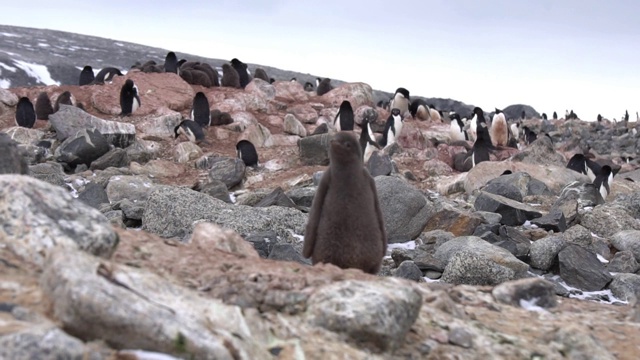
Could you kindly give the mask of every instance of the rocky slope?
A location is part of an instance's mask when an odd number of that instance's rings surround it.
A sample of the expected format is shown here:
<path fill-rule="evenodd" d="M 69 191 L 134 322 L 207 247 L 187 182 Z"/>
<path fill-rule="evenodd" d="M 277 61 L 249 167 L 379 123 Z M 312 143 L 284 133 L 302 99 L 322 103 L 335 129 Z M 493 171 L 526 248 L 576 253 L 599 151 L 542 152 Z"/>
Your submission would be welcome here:
<path fill-rule="evenodd" d="M 380 130 L 389 113 L 375 106 L 372 88 L 362 83 L 344 84 L 321 97 L 304 91 L 300 83 L 252 81 L 245 89 L 191 86 L 174 74 L 149 74 L 133 71 L 125 75 L 139 86 L 142 106 L 130 117 L 119 117 L 118 93 L 126 77 L 117 77 L 111 84 L 88 86 L 35 86 L 0 90 L 0 163 L 0 279 L 0 358 L 29 359 L 46 355 L 75 359 L 152 359 L 160 353 L 183 359 L 537 359 L 636 359 L 639 352 L 640 319 L 637 297 L 640 292 L 640 178 L 636 160 L 623 163 L 606 200 L 599 199 L 588 177 L 565 168 L 568 157 L 589 147 L 597 158 L 618 161 L 621 154 L 635 154 L 637 139 L 633 124 L 598 124 L 575 121 L 529 119 L 525 124 L 548 135 L 521 149 L 498 148 L 491 159 L 462 174 L 452 169 L 453 157 L 466 148 L 449 143 L 448 124 L 406 119 L 398 143 L 373 156 L 368 166 L 375 179 L 390 246 L 379 277 L 328 265 L 311 267 L 300 253 L 308 209 L 314 196 L 317 175 L 328 163 L 326 148 L 330 133 L 312 135 L 321 125 L 329 128 L 343 98 L 351 100 L 358 123 L 367 115 Z M 206 143 L 199 146 L 174 136 L 174 128 L 189 112 L 196 91 L 203 91 L 213 108 L 230 114 L 233 123 L 205 128 Z M 85 110 L 67 105 L 31 130 L 12 126 L 18 95 L 34 99 L 43 90 L 54 99 L 63 91 L 70 91 Z M 258 147 L 261 166 L 247 169 L 235 156 L 235 143 L 248 138 Z"/>

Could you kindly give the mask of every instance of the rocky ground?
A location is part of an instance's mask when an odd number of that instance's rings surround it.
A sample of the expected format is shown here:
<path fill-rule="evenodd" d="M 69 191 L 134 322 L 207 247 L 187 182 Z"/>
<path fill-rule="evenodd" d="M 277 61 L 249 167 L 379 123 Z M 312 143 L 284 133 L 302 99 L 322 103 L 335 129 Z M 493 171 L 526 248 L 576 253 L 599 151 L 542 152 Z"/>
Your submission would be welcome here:
<path fill-rule="evenodd" d="M 154 359 L 161 355 L 190 359 L 636 359 L 639 352 L 640 319 L 637 297 L 640 292 L 640 177 L 635 160 L 623 164 L 604 203 L 586 176 L 565 168 L 569 156 L 588 148 L 597 158 L 618 161 L 623 154 L 635 154 L 634 124 L 596 124 L 573 120 L 543 121 L 534 117 L 525 122 L 535 131 L 549 133 L 521 150 L 502 148 L 466 174 L 452 170 L 453 156 L 466 148 L 449 144 L 448 124 L 423 122 L 407 118 L 398 143 L 375 155 L 367 166 L 374 177 L 391 246 L 379 277 L 331 266 L 312 266 L 299 254 L 318 172 L 326 167 L 329 134 L 312 135 L 317 128 L 331 123 L 343 99 L 350 99 L 359 123 L 365 115 L 375 120 L 374 128 L 380 131 L 389 113 L 374 106 L 373 90 L 365 83 L 345 83 L 322 97 L 304 91 L 301 84 L 283 81 L 271 85 L 256 79 L 245 90 L 191 86 L 174 74 L 146 74 L 134 71 L 127 74 L 139 87 L 142 106 L 132 117 L 119 117 L 118 95 L 125 78 L 100 86 L 45 86 L 0 90 L 0 147 L 0 219 L 0 358 L 31 359 L 39 356 L 78 359 Z M 234 123 L 205 128 L 207 143 L 199 146 L 174 136 L 174 128 L 189 112 L 196 91 L 204 91 L 213 109 L 231 114 Z M 43 90 L 54 98 L 67 89 L 87 111 L 67 105 L 31 130 L 12 126 L 18 95 L 34 99 Z M 257 146 L 261 164 L 257 169 L 247 168 L 235 156 L 235 142 L 247 138 Z"/>

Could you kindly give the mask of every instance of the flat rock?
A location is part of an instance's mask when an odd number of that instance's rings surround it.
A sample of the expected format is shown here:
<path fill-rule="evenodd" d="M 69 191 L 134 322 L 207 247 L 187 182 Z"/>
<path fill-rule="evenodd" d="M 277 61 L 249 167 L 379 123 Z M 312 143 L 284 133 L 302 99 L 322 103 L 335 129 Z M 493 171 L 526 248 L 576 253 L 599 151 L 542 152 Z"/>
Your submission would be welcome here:
<path fill-rule="evenodd" d="M 587 250 L 580 246 L 572 244 L 569 244 L 560 251 L 558 255 L 560 274 L 561 278 L 569 285 L 588 291 L 600 291 L 613 279 L 602 263 L 598 259 L 595 253 Z"/>
<path fill-rule="evenodd" d="M 530 246 L 530 263 L 532 267 L 545 271 L 550 269 L 556 261 L 558 253 L 567 245 L 562 236 L 553 235 L 534 241 Z"/>
<path fill-rule="evenodd" d="M 546 280 L 539 278 L 526 278 L 502 283 L 498 285 L 492 290 L 492 294 L 497 301 L 503 303 L 515 306 L 525 307 L 529 305 L 537 306 L 543 308 L 549 308 L 557 306 L 557 300 L 553 284 Z"/>
<path fill-rule="evenodd" d="M 542 213 L 537 209 L 528 205 L 512 200 L 502 196 L 481 191 L 479 195 L 476 198 L 474 205 L 476 211 L 485 211 L 498 213 L 502 215 L 501 223 L 505 225 L 515 226 L 524 224 L 525 220 L 531 220 L 542 216 Z"/>
<path fill-rule="evenodd" d="M 49 122 L 55 131 L 58 140 L 63 141 L 69 137 L 75 135 L 78 131 L 86 129 L 96 129 L 104 136 L 108 143 L 117 147 L 126 148 L 136 140 L 136 131 L 133 124 L 126 123 L 101 119 L 90 114 L 74 106 L 65 105 L 61 105 L 59 110 L 55 113 L 49 116 Z"/>

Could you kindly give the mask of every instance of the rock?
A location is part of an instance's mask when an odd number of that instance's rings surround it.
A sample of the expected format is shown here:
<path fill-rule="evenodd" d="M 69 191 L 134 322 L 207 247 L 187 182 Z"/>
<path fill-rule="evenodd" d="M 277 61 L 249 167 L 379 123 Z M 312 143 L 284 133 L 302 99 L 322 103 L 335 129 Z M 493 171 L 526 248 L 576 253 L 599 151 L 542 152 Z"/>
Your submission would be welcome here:
<path fill-rule="evenodd" d="M 135 203 L 126 199 L 124 199 L 119 203 L 120 207 L 124 214 L 127 220 L 132 220 L 141 221 L 143 216 L 144 208 L 144 203 Z M 141 225 L 137 225 L 137 227 L 139 226 Z"/>
<path fill-rule="evenodd" d="M 364 105 L 373 106 L 374 104 L 373 92 L 370 85 L 363 83 L 345 83 L 335 88 L 323 96 L 333 107 L 338 107 L 345 100 L 350 101 L 352 108 L 356 109 Z"/>
<path fill-rule="evenodd" d="M 104 188 L 100 185 L 96 183 L 90 183 L 85 186 L 84 190 L 78 193 L 78 200 L 79 200 L 92 207 L 92 208 L 99 209 L 102 204 L 109 204 L 109 199 L 107 194 Z"/>
<path fill-rule="evenodd" d="M 590 231 L 582 226 L 580 225 L 575 225 L 565 231 L 563 235 L 565 242 L 578 245 L 588 249 L 592 247 L 593 239 Z"/>
<path fill-rule="evenodd" d="M 472 235 L 477 227 L 483 222 L 483 219 L 479 216 L 470 212 L 458 209 L 452 206 L 446 205 L 439 209 L 429 218 L 423 231 L 429 231 L 439 229 L 452 233 L 455 236 L 461 236 Z"/>
<path fill-rule="evenodd" d="M 291 244 L 274 244 L 267 258 L 272 260 L 287 261 L 292 261 L 300 263 L 306 265 L 311 265 L 311 261 L 309 259 L 305 259 L 300 252 L 295 249 Z"/>
<path fill-rule="evenodd" d="M 16 175 L 0 175 L 0 211 L 0 217 L 4 223 L 0 230 L 0 238 L 8 249 L 25 260 L 38 266 L 42 266 L 47 253 L 53 248 L 59 247 L 80 249 L 97 256 L 110 257 L 118 243 L 118 237 L 105 217 L 98 211 L 73 198 L 65 189 L 51 185 L 28 176 Z"/>
<path fill-rule="evenodd" d="M 497 242 L 490 242 L 507 250 L 520 259 L 524 260 L 528 259 L 530 248 L 530 239 L 523 235 L 520 231 L 515 228 L 507 226 L 501 226 L 498 231 L 499 237 Z"/>
<path fill-rule="evenodd" d="M 501 175 L 487 182 L 483 190 L 510 198 L 514 200 L 522 202 L 522 198 L 528 195 L 529 185 L 532 179 L 528 172 L 519 171 L 511 174 Z M 510 195 L 514 192 L 512 188 L 515 188 L 520 194 L 520 199 L 517 198 L 517 194 L 514 198 Z M 497 191 L 486 190 L 488 185 L 493 185 L 493 189 L 499 190 Z M 507 187 L 503 191 L 501 187 Z"/>
<path fill-rule="evenodd" d="M 19 144 L 28 145 L 36 143 L 44 137 L 44 133 L 42 130 L 17 126 L 9 128 L 2 131 L 11 137 L 11 139 L 19 143 Z"/>
<path fill-rule="evenodd" d="M 553 165 L 560 167 L 564 167 L 568 161 L 563 156 L 555 151 L 552 141 L 547 136 L 539 136 L 538 139 L 531 144 L 524 150 L 513 156 L 512 161 L 517 162 L 522 162 L 531 164 L 544 165 L 546 166 Z"/>
<path fill-rule="evenodd" d="M 281 187 L 278 187 L 272 192 L 257 203 L 254 207 L 261 207 L 280 206 L 285 207 L 296 208 L 296 204 L 286 195 Z"/>
<path fill-rule="evenodd" d="M 384 176 L 380 176 L 375 178 L 376 189 L 389 243 L 400 242 L 404 242 L 416 238 L 423 230 L 427 222 L 434 212 L 433 205 L 420 191 L 412 187 L 405 181 L 396 177 Z"/>
<path fill-rule="evenodd" d="M 176 162 L 181 163 L 185 163 L 200 158 L 203 154 L 202 150 L 199 146 L 194 143 L 188 141 L 186 142 L 182 142 L 176 146 L 175 145 L 174 151 L 174 155 L 173 157 Z"/>
<path fill-rule="evenodd" d="M 252 245 L 257 252 L 261 258 L 268 258 L 274 246 L 276 245 L 278 236 L 273 230 L 268 230 L 263 232 L 255 232 L 250 235 L 242 235 L 243 238 Z M 286 249 L 281 249 L 277 253 L 273 253 L 279 257 Z M 300 258 L 304 259 L 300 254 Z M 281 259 L 275 259 L 278 260 L 283 260 Z"/>
<path fill-rule="evenodd" d="M 250 94 L 256 96 L 265 100 L 273 100 L 276 95 L 276 91 L 275 87 L 271 84 L 261 79 L 254 78 L 244 89 L 245 93 Z"/>
<path fill-rule="evenodd" d="M 559 327 L 554 337 L 553 341 L 559 344 L 560 351 L 567 359 L 587 359 L 610 360 L 616 359 L 607 349 L 603 347 L 596 338 L 588 333 L 584 328 L 574 324 L 565 324 L 567 326 Z"/>
<path fill-rule="evenodd" d="M 496 182 L 492 180 L 487 185 L 482 188 L 482 191 L 493 194 L 498 195 L 519 202 L 523 202 L 523 196 L 520 190 L 515 186 L 509 183 L 501 182 Z M 499 177 L 493 180 L 501 179 Z"/>
<path fill-rule="evenodd" d="M 68 137 L 55 151 L 56 160 L 67 164 L 68 166 L 73 167 L 82 164 L 89 166 L 93 161 L 98 159 L 109 151 L 109 145 L 107 141 L 98 130 L 85 129 L 79 131 L 74 135 Z"/>
<path fill-rule="evenodd" d="M 525 220 L 530 220 L 542 216 L 542 215 L 537 209 L 525 204 L 497 195 L 481 191 L 474 203 L 474 207 L 476 211 L 483 211 L 499 213 L 502 216 L 501 223 L 505 225 L 515 226 L 524 224 Z"/>
<path fill-rule="evenodd" d="M 309 97 L 303 87 L 299 82 L 283 81 L 278 81 L 274 83 L 274 87 L 276 92 L 275 97 L 283 100 L 291 102 L 309 102 Z"/>
<path fill-rule="evenodd" d="M 509 251 L 493 245 L 477 237 L 470 236 L 466 237 L 460 237 L 450 240 L 438 247 L 434 256 L 446 264 L 442 277 L 442 281 L 454 284 L 483 285 L 495 285 L 507 281 L 526 277 L 528 265 L 514 257 Z"/>
<path fill-rule="evenodd" d="M 65 176 L 63 168 L 60 164 L 52 162 L 37 164 L 29 167 L 29 175 L 37 179 L 48 183 L 52 185 L 58 186 L 65 187 Z"/>
<path fill-rule="evenodd" d="M 168 138 L 175 139 L 175 128 L 182 122 L 182 115 L 178 112 L 170 110 L 163 114 L 147 116 L 141 119 L 137 120 L 135 126 L 140 135 L 139 137 L 149 137 Z"/>
<path fill-rule="evenodd" d="M 3 156 L 0 156 L 0 174 L 28 174 L 29 169 L 27 160 L 23 151 L 18 147 L 18 143 L 10 139 L 10 137 L 4 134 L 0 133 L 0 152 Z"/>
<path fill-rule="evenodd" d="M 393 273 L 393 276 L 418 282 L 423 276 L 421 270 L 413 261 L 409 260 L 404 260 Z"/>
<path fill-rule="evenodd" d="M 222 227 L 232 229 L 242 234 L 249 234 L 271 230 L 275 231 L 277 235 L 284 237 L 290 236 L 292 231 L 296 234 L 302 234 L 308 217 L 297 210 L 280 207 L 260 208 L 238 205 L 230 205 L 201 193 L 183 187 L 158 186 L 151 193 L 145 205 L 142 228 L 146 231 L 165 237 L 183 237 L 191 232 L 196 221 L 203 220 L 214 223 Z"/>
<path fill-rule="evenodd" d="M 247 127 L 239 140 L 247 140 L 251 142 L 254 146 L 258 148 L 265 147 L 270 147 L 274 145 L 274 138 L 270 132 L 268 128 L 267 128 L 261 124 L 256 124 Z"/>
<path fill-rule="evenodd" d="M 630 251 L 620 251 L 615 254 L 611 260 L 607 265 L 607 270 L 612 273 L 635 273 L 640 269 L 640 265 L 635 258 L 634 254 Z"/>
<path fill-rule="evenodd" d="M 125 149 L 128 157 L 131 162 L 136 162 L 140 164 L 144 164 L 158 156 L 162 147 L 155 141 L 138 140 Z"/>
<path fill-rule="evenodd" d="M 114 176 L 110 178 L 106 188 L 107 195 L 109 199 L 109 202 L 113 203 L 118 202 L 124 199 L 127 199 L 135 203 L 140 202 L 145 202 L 154 188 L 152 181 L 145 177 L 141 176 Z"/>
<path fill-rule="evenodd" d="M 119 148 L 113 148 L 99 158 L 92 162 L 91 161 L 90 170 L 103 170 L 109 167 L 121 168 L 122 167 L 128 167 L 129 163 L 128 156 L 126 150 Z"/>
<path fill-rule="evenodd" d="M 134 125 L 129 123 L 104 120 L 96 117 L 74 106 L 65 105 L 61 105 L 59 110 L 55 113 L 49 116 L 49 122 L 55 131 L 58 140 L 63 141 L 83 130 L 95 129 L 106 139 L 107 143 L 111 144 L 117 147 L 125 148 L 132 144 L 136 139 L 136 133 Z"/>
<path fill-rule="evenodd" d="M 417 318 L 422 302 L 422 297 L 418 292 L 407 286 L 399 286 L 399 283 L 389 280 L 377 283 L 350 280 L 337 282 L 320 287 L 310 296 L 307 304 L 306 319 L 311 324 L 322 327 L 342 335 L 359 344 L 364 344 L 380 351 L 393 350 L 405 340 L 405 336 Z"/>
<path fill-rule="evenodd" d="M 50 358 L 51 359 L 82 359 L 89 358 L 91 352 L 87 349 L 82 341 L 67 334 L 51 324 L 47 325 L 34 326 L 17 331 L 13 331 L 7 334 L 0 335 L 0 358 L 7 359 L 21 360 Z"/>
<path fill-rule="evenodd" d="M 310 208 L 314 197 L 316 192 L 316 187 L 304 187 L 300 188 L 294 188 L 284 193 L 298 206 Z"/>
<path fill-rule="evenodd" d="M 234 254 L 242 257 L 251 258 L 258 258 L 259 256 L 252 244 L 244 240 L 239 234 L 232 230 L 227 229 L 223 229 L 219 226 L 215 224 L 205 222 L 201 222 L 196 225 L 191 236 L 191 242 L 199 248 L 210 250 L 215 249 Z"/>
<path fill-rule="evenodd" d="M 379 151 L 374 151 L 367 162 L 366 167 L 372 177 L 382 176 L 386 176 L 390 175 L 393 171 L 393 166 L 392 161 L 390 156 Z"/>
<path fill-rule="evenodd" d="M 567 229 L 567 225 L 564 213 L 558 208 L 554 208 L 547 214 L 535 219 L 531 220 L 531 223 L 545 230 L 549 231 L 553 231 L 556 233 L 563 232 Z"/>
<path fill-rule="evenodd" d="M 208 195 L 212 197 L 223 201 L 226 203 L 232 203 L 226 184 L 219 180 L 211 180 L 206 184 L 204 185 L 200 191 L 201 192 Z"/>
<path fill-rule="evenodd" d="M 631 217 L 624 209 L 616 206 L 611 206 L 608 204 L 597 206 L 583 215 L 582 214 L 581 225 L 588 229 L 599 236 L 608 238 L 621 231 L 628 230 L 640 230 L 640 221 Z M 636 253 L 636 260 L 640 259 Z"/>
<path fill-rule="evenodd" d="M 533 242 L 530 246 L 530 263 L 532 267 L 542 270 L 549 270 L 553 265 L 559 252 L 567 245 L 562 237 L 557 235 L 549 236 Z"/>
<path fill-rule="evenodd" d="M 622 273 L 612 275 L 613 279 L 609 285 L 609 288 L 614 296 L 622 300 L 631 302 L 636 301 L 640 298 L 640 275 L 634 274 Z"/>
<path fill-rule="evenodd" d="M 562 189 L 561 194 L 552 206 L 552 208 L 561 210 L 563 213 L 568 224 L 572 224 L 576 218 L 578 213 L 578 209 L 583 210 L 588 207 L 595 207 L 598 203 L 598 190 L 593 184 L 580 182 L 572 182 Z"/>
<path fill-rule="evenodd" d="M 627 251 L 631 252 L 634 256 L 636 261 L 640 262 L 640 231 L 636 230 L 625 230 L 614 233 L 610 239 L 612 244 L 617 250 L 622 251 Z"/>
<path fill-rule="evenodd" d="M 288 114 L 286 114 L 284 119 L 286 123 L 288 117 L 294 116 L 293 118 L 307 124 L 314 124 L 318 119 L 318 114 L 316 110 L 310 105 L 306 104 L 298 104 L 293 106 L 292 106 L 287 109 Z"/>
<path fill-rule="evenodd" d="M 283 128 L 284 132 L 289 134 L 296 135 L 303 137 L 307 137 L 307 131 L 299 120 L 295 116 L 291 114 L 287 114 L 284 118 Z"/>
<path fill-rule="evenodd" d="M 299 153 L 300 159 L 304 165 L 321 165 L 325 166 L 329 164 L 329 160 L 328 149 L 332 135 L 327 133 L 328 134 L 315 135 L 302 138 L 298 141 Z"/>
<path fill-rule="evenodd" d="M 423 167 L 429 177 L 446 176 L 452 175 L 454 172 L 450 165 L 444 162 L 437 159 L 432 159 L 424 162 Z"/>
<path fill-rule="evenodd" d="M 51 303 L 51 312 L 62 324 L 69 331 L 89 339 L 99 338 L 117 348 L 142 349 L 201 359 L 241 359 L 266 358 L 270 356 L 265 346 L 259 346 L 260 341 L 250 332 L 248 322 L 239 307 L 222 304 L 219 300 L 201 298 L 191 291 L 174 285 L 159 276 L 140 269 L 113 264 L 77 252 L 55 251 L 47 260 L 41 283 L 45 295 Z M 140 294 L 154 294 L 151 298 Z"/>
<path fill-rule="evenodd" d="M 237 158 L 222 157 L 211 158 L 210 166 L 208 167 L 209 171 L 209 179 L 221 181 L 227 186 L 228 190 L 241 183 L 244 177 L 246 167 L 243 161 Z"/>
<path fill-rule="evenodd" d="M 549 308 L 557 306 L 557 302 L 554 285 L 549 281 L 539 278 L 527 278 L 506 282 L 498 285 L 492 290 L 492 294 L 497 301 L 514 306 L 518 306 L 526 308 L 529 305 L 544 308 Z"/>
<path fill-rule="evenodd" d="M 473 335 L 467 330 L 463 328 L 459 327 L 455 327 L 450 330 L 448 339 L 449 343 L 459 346 L 463 348 L 471 348 L 473 344 Z"/>
<path fill-rule="evenodd" d="M 3 88 L 4 89 L 0 89 L 0 102 L 8 106 L 12 107 L 16 106 L 19 100 L 18 96 L 8 90 Z"/>
<path fill-rule="evenodd" d="M 580 246 L 572 244 L 568 244 L 558 254 L 560 274 L 561 278 L 569 285 L 588 291 L 596 291 L 601 290 L 611 281 L 612 277 L 606 269 L 604 265 L 599 261 L 595 253 L 591 252 Z"/>

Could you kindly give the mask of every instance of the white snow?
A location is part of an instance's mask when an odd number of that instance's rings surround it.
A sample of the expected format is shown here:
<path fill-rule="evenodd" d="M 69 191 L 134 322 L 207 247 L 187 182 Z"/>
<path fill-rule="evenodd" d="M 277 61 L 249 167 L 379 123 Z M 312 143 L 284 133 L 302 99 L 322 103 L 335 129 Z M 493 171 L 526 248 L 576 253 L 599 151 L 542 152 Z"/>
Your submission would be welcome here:
<path fill-rule="evenodd" d="M 534 298 L 530 300 L 520 299 L 519 303 L 522 308 L 526 310 L 536 312 L 547 313 L 547 310 L 537 305 L 537 303 L 539 300 L 539 298 Z"/>
<path fill-rule="evenodd" d="M 534 229 L 538 228 L 538 226 L 534 224 L 533 224 L 528 220 L 527 219 L 523 225 L 523 227 L 530 229 Z"/>
<path fill-rule="evenodd" d="M 13 56 L 19 56 L 18 54 L 3 50 L 0 50 L 2 52 L 8 55 Z"/>
<path fill-rule="evenodd" d="M 10 88 L 11 84 L 10 80 L 2 79 L 0 79 L 0 88 L 1 88 L 5 89 Z"/>
<path fill-rule="evenodd" d="M 628 304 L 628 302 L 615 297 L 609 289 L 605 290 L 595 291 L 584 291 L 580 289 L 572 287 L 564 282 L 558 275 L 553 277 L 554 280 L 570 292 L 569 297 L 581 300 L 586 300 L 593 301 L 601 303 L 610 304 L 617 303 Z M 610 301 L 602 300 L 593 300 L 594 297 L 606 298 Z"/>
<path fill-rule="evenodd" d="M 38 43 L 37 45 L 41 47 L 50 47 L 50 45 L 46 43 Z"/>
<path fill-rule="evenodd" d="M 141 350 L 122 350 L 117 353 L 122 355 L 126 355 L 131 356 L 139 360 L 180 360 L 180 359 L 167 354 L 152 352 Z"/>
<path fill-rule="evenodd" d="M 116 42 L 115 44 L 114 42 L 114 45 L 122 47 L 124 46 L 124 44 Z"/>
<path fill-rule="evenodd" d="M 37 64 L 29 63 L 24 61 L 18 60 L 13 60 L 15 65 L 25 71 L 27 75 L 34 78 L 38 81 L 46 85 L 60 85 L 60 82 L 53 80 L 46 66 Z"/>
<path fill-rule="evenodd" d="M 425 280 L 425 282 L 430 283 L 435 283 L 440 282 L 440 279 L 431 279 L 427 277 L 422 277 L 423 280 Z"/>
<path fill-rule="evenodd" d="M 14 67 L 9 66 L 4 63 L 0 62 L 0 67 L 5 69 L 7 70 L 15 73 L 18 70 Z"/>
<path fill-rule="evenodd" d="M 415 249 L 416 245 L 416 244 L 414 240 L 402 243 L 396 243 L 388 244 L 387 249 L 388 252 L 390 253 L 393 249 L 397 248 L 411 250 Z"/>
<path fill-rule="evenodd" d="M 599 261 L 606 264 L 607 263 L 609 263 L 609 261 L 605 259 L 602 255 L 598 254 L 597 253 L 597 257 Z"/>
<path fill-rule="evenodd" d="M 0 35 L 7 37 L 22 37 L 21 35 L 10 33 L 4 32 L 0 32 Z"/>

